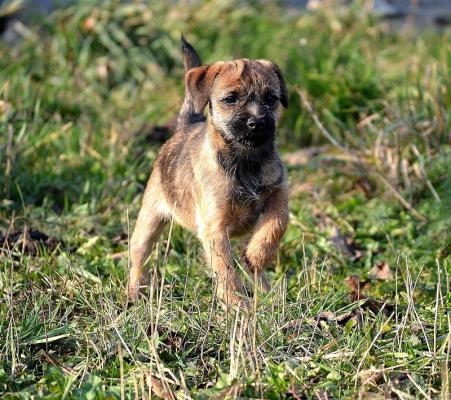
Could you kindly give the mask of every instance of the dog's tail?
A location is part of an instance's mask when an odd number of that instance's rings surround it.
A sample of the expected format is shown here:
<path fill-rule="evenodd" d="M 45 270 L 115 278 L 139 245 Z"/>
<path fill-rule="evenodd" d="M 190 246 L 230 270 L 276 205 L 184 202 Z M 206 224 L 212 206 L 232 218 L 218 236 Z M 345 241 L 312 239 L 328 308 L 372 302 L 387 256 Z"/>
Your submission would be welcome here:
<path fill-rule="evenodd" d="M 177 125 L 180 126 L 197 123 L 206 120 L 203 114 L 196 113 L 194 107 L 192 100 L 189 97 L 188 93 L 185 93 L 185 98 L 177 121 Z M 199 56 L 191 44 L 181 35 L 181 44 L 183 59 L 184 69 L 185 73 L 191 69 L 202 65 L 201 61 Z"/>

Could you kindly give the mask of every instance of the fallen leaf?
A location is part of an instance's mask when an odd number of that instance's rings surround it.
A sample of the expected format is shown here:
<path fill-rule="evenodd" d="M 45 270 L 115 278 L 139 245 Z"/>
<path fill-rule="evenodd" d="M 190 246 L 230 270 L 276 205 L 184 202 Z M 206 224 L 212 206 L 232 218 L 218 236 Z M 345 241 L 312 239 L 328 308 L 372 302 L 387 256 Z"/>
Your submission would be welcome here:
<path fill-rule="evenodd" d="M 378 369 L 372 368 L 367 370 L 363 370 L 359 372 L 358 376 L 363 387 L 369 384 L 377 385 L 381 380 L 383 376 L 383 372 Z"/>
<path fill-rule="evenodd" d="M 348 236 L 341 233 L 339 228 L 334 225 L 330 239 L 330 241 L 334 247 L 338 250 L 344 255 L 348 257 L 352 261 L 357 261 L 363 257 L 364 253 L 358 246 L 354 240 Z"/>
<path fill-rule="evenodd" d="M 0 122 L 5 122 L 7 119 L 12 109 L 12 105 L 6 101 L 0 100 Z"/>
<path fill-rule="evenodd" d="M 330 311 L 319 313 L 316 319 L 317 323 L 322 321 L 323 322 L 333 322 L 340 326 L 344 326 L 349 320 L 353 319 L 356 323 L 360 323 L 362 320 L 362 311 L 366 309 L 370 310 L 376 314 L 382 310 L 388 314 L 394 312 L 394 306 L 388 303 L 369 298 L 364 298 L 366 299 L 361 299 L 354 309 L 339 315 L 336 315 L 336 313 Z M 309 319 L 305 320 L 310 323 Z"/>
<path fill-rule="evenodd" d="M 156 330 L 160 338 L 161 342 L 172 350 L 176 352 L 181 350 L 183 345 L 183 339 L 180 335 L 165 328 L 159 325 L 158 325 Z M 154 331 L 154 327 L 151 323 L 147 330 L 147 335 L 152 336 Z"/>
<path fill-rule="evenodd" d="M 367 298 L 362 300 L 360 304 L 360 308 L 363 309 L 367 309 L 371 310 L 374 314 L 376 314 L 382 310 L 387 314 L 389 314 L 393 312 L 395 308 L 394 305 L 385 302 L 379 301 L 371 298 Z"/>
<path fill-rule="evenodd" d="M 321 147 L 311 147 L 303 149 L 294 152 L 283 154 L 283 160 L 287 165 L 292 166 L 296 166 L 303 165 L 307 164 L 310 160 L 323 152 L 325 148 Z"/>
<path fill-rule="evenodd" d="M 315 390 L 315 395 L 318 400 L 327 400 L 330 398 L 325 390 Z"/>
<path fill-rule="evenodd" d="M 238 398 L 243 389 L 244 385 L 243 382 L 240 381 L 225 388 L 218 393 L 212 396 L 211 398 L 215 400 L 235 399 Z"/>
<path fill-rule="evenodd" d="M 122 232 L 111 239 L 112 243 L 116 245 L 123 244 L 128 244 L 128 234 L 124 232 Z"/>
<path fill-rule="evenodd" d="M 41 354 L 44 361 L 50 364 L 62 369 L 66 374 L 74 375 L 77 373 L 76 372 L 73 368 L 65 366 L 62 364 L 49 353 L 43 349 L 40 350 Z"/>
<path fill-rule="evenodd" d="M 352 275 L 345 278 L 345 282 L 347 285 L 349 290 L 349 294 L 351 302 L 353 302 L 361 299 L 365 296 L 362 296 L 362 292 L 368 284 L 370 280 L 361 281 L 359 277 L 356 275 Z"/>
<path fill-rule="evenodd" d="M 169 384 L 164 385 L 163 382 L 154 376 L 150 374 L 146 374 L 146 379 L 148 387 L 149 387 L 156 396 L 164 400 L 174 400 L 177 398 L 176 397 L 168 385 Z"/>
<path fill-rule="evenodd" d="M 351 357 L 355 354 L 354 353 L 353 351 L 343 351 L 339 350 L 325 355 L 323 356 L 322 357 L 323 360 L 336 360 L 340 359 L 340 360 L 346 357 Z"/>
<path fill-rule="evenodd" d="M 111 257 L 114 262 L 119 261 L 127 257 L 127 251 L 123 251 L 121 252 L 117 252 L 112 254 Z"/>
<path fill-rule="evenodd" d="M 338 316 L 334 313 L 330 312 L 325 312 L 321 313 L 317 316 L 318 321 L 333 322 L 340 326 L 344 326 L 349 320 L 353 319 L 356 325 L 361 322 L 362 318 L 360 309 L 356 308 L 356 309 L 345 313 Z"/>
<path fill-rule="evenodd" d="M 355 183 L 355 186 L 360 190 L 362 191 L 366 198 L 370 198 L 374 190 L 368 180 L 361 178 L 362 179 L 358 179 Z"/>
<path fill-rule="evenodd" d="M 290 397 L 294 398 L 296 400 L 302 400 L 306 398 L 304 394 L 302 393 L 302 389 L 298 388 L 294 383 L 292 383 L 289 388 L 287 392 L 288 395 L 292 395 Z"/>
<path fill-rule="evenodd" d="M 0 252 L 3 250 L 10 250 L 15 249 L 26 255 L 35 256 L 39 254 L 42 247 L 46 248 L 49 252 L 53 252 L 59 248 L 65 248 L 65 244 L 62 240 L 52 236 L 49 236 L 43 232 L 25 227 L 22 231 L 18 231 L 7 234 L 3 237 L 0 237 Z"/>
<path fill-rule="evenodd" d="M 385 262 L 379 262 L 374 265 L 370 271 L 370 277 L 374 279 L 380 280 L 384 280 L 384 281 L 393 279 L 393 275 L 391 271 L 390 266 Z"/>

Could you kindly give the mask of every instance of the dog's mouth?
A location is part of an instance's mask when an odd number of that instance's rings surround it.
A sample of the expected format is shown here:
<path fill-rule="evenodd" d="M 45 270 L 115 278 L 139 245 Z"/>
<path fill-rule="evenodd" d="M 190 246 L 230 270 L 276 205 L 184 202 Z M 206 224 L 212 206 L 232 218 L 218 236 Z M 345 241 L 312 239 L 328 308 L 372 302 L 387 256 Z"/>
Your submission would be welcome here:
<path fill-rule="evenodd" d="M 267 122 L 261 128 L 255 129 L 250 129 L 247 125 L 245 120 L 234 121 L 230 126 L 231 139 L 239 144 L 244 147 L 253 148 L 259 147 L 275 140 L 275 124 L 273 119 L 268 118 Z"/>
<path fill-rule="evenodd" d="M 246 147 L 258 147 L 267 143 L 274 141 L 275 135 L 275 131 L 264 130 L 266 131 L 256 132 L 255 131 L 249 132 L 240 132 L 235 135 L 234 136 L 237 142 Z"/>

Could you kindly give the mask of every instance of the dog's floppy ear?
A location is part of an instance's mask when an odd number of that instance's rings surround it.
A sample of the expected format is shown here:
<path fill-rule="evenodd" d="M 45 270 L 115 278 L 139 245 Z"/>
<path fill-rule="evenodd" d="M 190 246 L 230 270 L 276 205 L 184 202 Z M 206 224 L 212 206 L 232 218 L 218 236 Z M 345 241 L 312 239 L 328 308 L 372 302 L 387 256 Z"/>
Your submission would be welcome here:
<path fill-rule="evenodd" d="M 202 113 L 210 98 L 213 85 L 215 80 L 222 68 L 222 63 L 214 63 L 216 64 L 202 66 L 193 68 L 188 71 L 185 76 L 186 95 L 188 95 L 192 102 L 196 113 Z"/>
<path fill-rule="evenodd" d="M 274 63 L 270 61 L 263 59 L 259 59 L 261 60 L 257 60 L 260 64 L 266 67 L 271 69 L 276 75 L 279 81 L 280 91 L 280 101 L 282 105 L 286 108 L 288 105 L 288 94 L 287 90 L 286 83 L 283 77 L 280 69 L 277 64 Z"/>

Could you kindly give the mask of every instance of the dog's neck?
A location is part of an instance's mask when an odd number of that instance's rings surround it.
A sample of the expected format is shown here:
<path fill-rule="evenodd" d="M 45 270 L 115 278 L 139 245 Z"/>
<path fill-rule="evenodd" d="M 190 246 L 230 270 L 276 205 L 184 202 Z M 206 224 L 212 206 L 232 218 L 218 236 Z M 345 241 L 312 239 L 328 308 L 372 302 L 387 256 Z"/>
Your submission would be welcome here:
<path fill-rule="evenodd" d="M 274 141 L 269 141 L 257 147 L 251 147 L 240 144 L 231 140 L 227 140 L 220 130 L 215 127 L 211 122 L 209 122 L 207 131 L 209 142 L 213 152 L 217 154 L 217 161 L 227 174 L 234 176 L 237 174 L 250 174 L 255 177 L 266 162 L 272 160 L 276 150 Z"/>
<path fill-rule="evenodd" d="M 226 141 L 221 133 L 210 123 L 207 130 L 208 140 L 217 163 L 221 170 L 238 184 L 233 197 L 240 202 L 252 200 L 256 200 L 264 188 L 264 168 L 267 163 L 273 161 L 276 155 L 275 143 L 272 141 L 255 148 L 246 148 L 239 144 Z"/>

